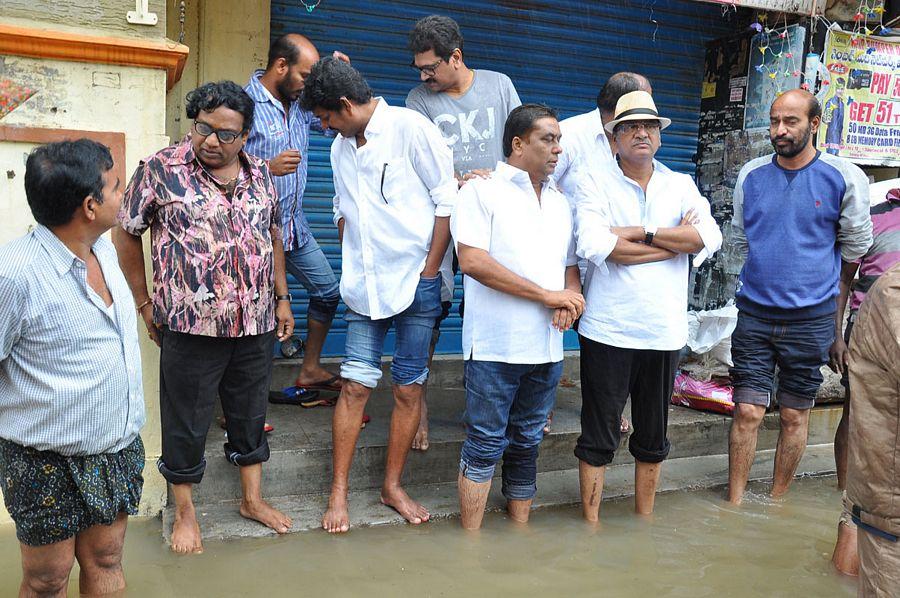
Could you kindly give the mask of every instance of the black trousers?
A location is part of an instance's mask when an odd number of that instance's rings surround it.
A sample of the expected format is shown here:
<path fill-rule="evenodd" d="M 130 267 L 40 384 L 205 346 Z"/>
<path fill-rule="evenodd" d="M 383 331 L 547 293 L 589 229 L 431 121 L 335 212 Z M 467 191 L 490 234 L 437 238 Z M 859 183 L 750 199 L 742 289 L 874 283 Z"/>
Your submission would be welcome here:
<path fill-rule="evenodd" d="M 582 396 L 581 426 L 582 431 L 575 448 L 576 457 L 592 466 L 604 466 L 612 461 L 621 439 L 620 420 L 629 395 L 632 401 L 632 420 L 633 430 L 629 442 L 629 451 L 638 462 L 657 463 L 666 459 L 671 446 L 666 436 L 668 414 L 678 362 L 679 351 L 663 351 L 620 348 L 603 344 L 579 335 Z"/>
<path fill-rule="evenodd" d="M 227 440 L 224 445 L 225 457 L 235 465 L 246 466 L 268 461 L 269 449 L 264 431 L 275 338 L 274 332 L 251 336 L 230 338 L 211 337 L 180 333 L 163 328 L 160 364 L 160 403 L 162 438 L 162 454 L 158 462 L 160 473 L 171 483 L 200 483 L 207 464 L 204 455 L 207 434 L 212 421 L 216 399 L 220 399 L 227 426 Z"/>

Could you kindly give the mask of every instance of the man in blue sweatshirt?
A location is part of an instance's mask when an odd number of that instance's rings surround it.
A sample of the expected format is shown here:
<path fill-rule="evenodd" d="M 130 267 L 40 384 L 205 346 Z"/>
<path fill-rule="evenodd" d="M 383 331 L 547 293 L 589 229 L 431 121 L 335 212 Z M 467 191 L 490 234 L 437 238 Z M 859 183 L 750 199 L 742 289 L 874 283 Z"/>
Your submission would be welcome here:
<path fill-rule="evenodd" d="M 736 296 L 739 318 L 732 340 L 734 399 L 736 406 L 730 435 L 729 466 L 729 502 L 741 504 L 756 449 L 758 428 L 773 397 L 776 364 L 779 369 L 778 399 L 781 429 L 776 450 L 772 497 L 786 494 L 806 445 L 809 413 L 822 380 L 820 368 L 829 361 L 828 351 L 834 339 L 834 317 L 841 269 L 856 267 L 850 263 L 864 256 L 872 242 L 872 228 L 869 216 L 868 181 L 862 170 L 846 160 L 816 151 L 812 141 L 821 121 L 821 106 L 810 92 L 794 89 L 775 99 L 770 110 L 770 139 L 776 154 L 755 159 L 742 167 L 734 192 L 733 238 L 745 259 Z"/>

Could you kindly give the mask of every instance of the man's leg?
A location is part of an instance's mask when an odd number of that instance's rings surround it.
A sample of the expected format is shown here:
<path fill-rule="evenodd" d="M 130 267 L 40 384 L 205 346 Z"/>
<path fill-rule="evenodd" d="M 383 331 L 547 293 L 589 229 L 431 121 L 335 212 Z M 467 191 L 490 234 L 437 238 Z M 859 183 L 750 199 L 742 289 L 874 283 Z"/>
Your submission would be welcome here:
<path fill-rule="evenodd" d="M 171 548 L 176 554 L 199 553 L 203 551 L 201 536 L 192 499 L 192 485 L 201 482 L 206 464 L 204 456 L 206 437 L 213 415 L 219 384 L 225 371 L 231 352 L 230 339 L 198 336 L 163 329 L 160 359 L 160 409 L 162 440 L 162 453 L 157 465 L 163 476 L 172 486 L 176 512 L 171 539 Z"/>
<path fill-rule="evenodd" d="M 78 534 L 75 539 L 75 556 L 80 566 L 79 585 L 80 593 L 84 596 L 104 595 L 123 591 L 126 585 L 122 564 L 122 560 L 128 516 L 126 513 L 121 513 L 111 525 L 95 525 Z"/>
<path fill-rule="evenodd" d="M 583 517 L 590 522 L 598 521 L 604 480 L 605 468 L 612 460 L 621 440 L 621 416 L 627 401 L 631 379 L 634 351 L 603 344 L 579 335 L 580 351 L 580 370 L 582 394 L 581 433 L 576 444 L 575 455 L 579 460 L 579 477 Z"/>
<path fill-rule="evenodd" d="M 805 450 L 808 436 L 809 409 L 794 409 L 781 405 L 780 410 L 780 420 L 781 426 L 776 449 L 773 483 L 771 493 L 773 497 L 779 497 L 786 494 L 793 479 L 797 468 Z"/>
<path fill-rule="evenodd" d="M 270 453 L 264 429 L 268 394 L 271 378 L 275 333 L 273 332 L 236 338 L 232 342 L 232 352 L 218 390 L 226 422 L 227 438 L 224 448 L 226 458 L 233 464 L 239 467 L 242 490 L 240 513 L 243 517 L 257 521 L 279 533 L 286 533 L 292 525 L 291 519 L 273 507 L 263 499 L 261 489 L 262 463 L 268 460 Z"/>
<path fill-rule="evenodd" d="M 429 448 L 428 435 L 428 410 L 427 405 L 428 381 L 426 380 L 423 386 L 419 424 L 417 431 L 413 439 L 411 449 L 425 451 Z M 441 303 L 441 314 L 435 323 L 430 344 L 428 363 L 429 372 L 431 370 L 435 349 L 440 337 L 440 326 L 442 321 L 448 317 L 452 305 L 450 301 L 445 301 Z"/>
<path fill-rule="evenodd" d="M 327 510 L 323 517 L 322 528 L 331 533 L 342 533 L 350 530 L 348 499 L 349 485 L 349 475 L 366 403 L 381 376 L 381 361 L 384 338 L 390 322 L 385 320 L 375 321 L 349 310 L 345 316 L 347 323 L 346 356 L 341 367 L 341 376 L 345 379 L 333 414 L 333 476 Z"/>
<path fill-rule="evenodd" d="M 849 444 L 848 443 L 850 410 L 850 391 L 847 387 L 842 410 L 841 418 L 836 430 L 834 440 L 834 451 L 838 489 L 843 491 L 846 487 L 848 455 Z"/>
<path fill-rule="evenodd" d="M 634 431 L 629 438 L 629 450 L 635 460 L 635 512 L 642 515 L 650 515 L 653 511 L 662 462 L 668 456 L 670 444 L 667 438 L 667 428 L 668 414 L 678 362 L 679 351 L 640 350 L 636 352 L 631 381 L 632 418 L 634 425 Z"/>
<path fill-rule="evenodd" d="M 842 498 L 842 512 L 839 520 L 837 538 L 832 557 L 832 563 L 839 572 L 845 575 L 854 576 L 859 575 L 858 530 L 852 519 L 852 504 L 844 491 Z"/>
<path fill-rule="evenodd" d="M 21 558 L 23 575 L 19 593 L 19 598 L 33 598 L 66 597 L 69 577 L 75 558 L 75 537 L 55 543 L 39 546 L 31 546 L 20 543 Z"/>
<path fill-rule="evenodd" d="M 338 281 L 324 253 L 314 238 L 310 237 L 303 247 L 285 253 L 285 264 L 288 271 L 309 293 L 309 305 L 307 315 L 307 336 L 305 340 L 303 362 L 295 383 L 299 386 L 315 384 L 332 378 L 334 374 L 323 368 L 320 362 L 322 349 L 340 298 Z"/>
<path fill-rule="evenodd" d="M 743 312 L 739 312 L 737 324 L 731 338 L 733 363 L 730 373 L 734 386 L 733 398 L 735 406 L 729 438 L 729 478 L 728 501 L 736 505 L 741 504 L 756 451 L 758 430 L 770 401 L 774 380 L 776 353 L 772 340 L 781 324 L 753 317 Z"/>
<path fill-rule="evenodd" d="M 462 525 L 464 529 L 475 530 L 480 528 L 495 468 L 507 448 L 508 442 L 507 432 L 511 408 L 519 387 L 521 374 L 528 366 L 485 361 L 467 360 L 465 366 L 466 405 L 464 419 L 467 436 L 462 446 L 458 482 Z"/>

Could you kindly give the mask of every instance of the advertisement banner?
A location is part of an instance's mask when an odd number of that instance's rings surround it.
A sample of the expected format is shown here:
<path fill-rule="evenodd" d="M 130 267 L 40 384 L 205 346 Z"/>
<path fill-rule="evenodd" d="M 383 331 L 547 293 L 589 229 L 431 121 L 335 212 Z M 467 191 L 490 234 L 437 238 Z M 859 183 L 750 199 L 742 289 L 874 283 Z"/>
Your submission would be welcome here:
<path fill-rule="evenodd" d="M 818 132 L 817 143 L 820 150 L 849 159 L 859 164 L 900 166 L 900 44 L 887 38 L 870 37 L 829 30 L 823 57 L 823 83 L 819 94 L 823 111 L 822 124 Z"/>

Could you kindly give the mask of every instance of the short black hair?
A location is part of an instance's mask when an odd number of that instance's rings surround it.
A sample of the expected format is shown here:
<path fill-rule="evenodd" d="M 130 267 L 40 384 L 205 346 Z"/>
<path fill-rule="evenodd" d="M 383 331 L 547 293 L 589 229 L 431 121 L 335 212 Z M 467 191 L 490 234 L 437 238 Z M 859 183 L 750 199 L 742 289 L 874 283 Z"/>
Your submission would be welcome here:
<path fill-rule="evenodd" d="M 243 116 L 242 132 L 249 131 L 252 126 L 255 106 L 252 99 L 237 83 L 227 81 L 208 82 L 189 92 L 186 96 L 186 115 L 192 120 L 196 119 L 201 111 L 211 112 L 222 106 L 238 112 Z"/>
<path fill-rule="evenodd" d="M 417 54 L 433 50 L 436 55 L 445 61 L 449 59 L 455 49 L 463 50 L 463 38 L 458 25 L 452 18 L 440 15 L 430 15 L 419 20 L 410 32 L 408 45 L 413 54 Z"/>
<path fill-rule="evenodd" d="M 320 59 L 314 66 L 305 80 L 304 90 L 300 98 L 301 107 L 308 111 L 318 108 L 335 111 L 340 111 L 343 107 L 340 100 L 344 97 L 356 104 L 366 104 L 373 96 L 373 92 L 364 78 L 353 66 L 331 56 Z"/>
<path fill-rule="evenodd" d="M 534 103 L 523 104 L 511 111 L 505 123 L 503 137 L 503 148 L 504 156 L 508 158 L 512 152 L 512 142 L 513 138 L 518 137 L 522 138 L 530 132 L 537 120 L 549 117 L 558 120 L 558 114 L 556 110 L 544 104 Z"/>
<path fill-rule="evenodd" d="M 606 113 L 613 113 L 620 98 L 627 93 L 643 89 L 641 80 L 642 76 L 634 73 L 626 72 L 621 72 L 613 75 L 603 85 L 597 97 L 596 103 L 601 112 Z M 649 79 L 642 77 L 649 82 Z"/>
<path fill-rule="evenodd" d="M 28 155 L 24 180 L 26 196 L 32 215 L 38 223 L 48 227 L 64 225 L 70 222 L 78 208 L 82 205 L 86 197 L 90 196 L 98 203 L 103 203 L 103 174 L 113 168 L 113 160 L 109 149 L 104 145 L 92 140 L 82 138 L 77 140 L 51 143 L 37 147 Z"/>
<path fill-rule="evenodd" d="M 266 69 L 270 69 L 279 58 L 284 58 L 288 65 L 293 65 L 299 60 L 299 49 L 290 39 L 291 34 L 289 33 L 281 36 L 272 41 L 268 53 L 268 59 Z"/>

